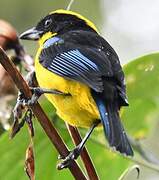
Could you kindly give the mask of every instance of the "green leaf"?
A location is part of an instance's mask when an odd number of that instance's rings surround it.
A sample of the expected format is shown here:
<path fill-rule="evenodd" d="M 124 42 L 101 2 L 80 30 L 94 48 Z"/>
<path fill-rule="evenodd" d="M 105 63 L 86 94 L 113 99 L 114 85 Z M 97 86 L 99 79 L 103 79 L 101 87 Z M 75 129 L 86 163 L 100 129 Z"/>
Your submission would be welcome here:
<path fill-rule="evenodd" d="M 26 180 L 29 178 L 25 174 L 23 169 L 25 158 L 25 152 L 30 142 L 26 126 L 21 131 L 13 140 L 9 140 L 9 136 L 8 133 L 5 133 L 1 136 L 0 141 L 1 166 L 0 171 L 0 179 L 7 180 Z M 40 180 L 49 179 L 69 179 L 69 180 L 73 179 L 72 175 L 70 174 L 69 170 L 64 170 L 60 171 L 56 170 L 57 158 L 58 154 L 41 128 L 36 122 L 36 131 L 34 140 L 35 160 L 35 167 L 36 179 Z M 89 140 L 88 144 L 88 148 L 92 159 L 93 159 L 94 163 L 100 178 L 105 180 L 108 176 L 112 180 L 116 180 L 119 176 L 124 170 L 124 169 L 128 167 L 129 161 L 121 157 L 114 153 L 112 153 L 108 150 L 97 144 L 96 142 Z M 72 143 L 69 136 L 67 130 L 61 127 L 60 132 L 71 149 L 73 148 Z M 111 171 L 114 170 L 114 173 Z"/>
<path fill-rule="evenodd" d="M 128 98 L 130 106 L 126 108 L 124 108 L 124 110 L 122 114 L 122 118 L 126 127 L 126 128 L 130 134 L 137 138 L 141 138 L 145 136 L 149 132 L 150 132 L 155 123 L 154 119 L 155 120 L 159 114 L 159 53 L 154 53 L 156 54 L 152 54 L 141 57 L 127 64 L 124 68 L 125 73 L 126 77 L 127 89 Z"/>
<path fill-rule="evenodd" d="M 25 158 L 25 152 L 30 142 L 27 129 L 25 126 L 17 135 L 13 140 L 9 140 L 9 133 L 4 133 L 0 139 L 0 144 L 1 162 L 4 162 L 0 169 L 0 179 L 7 180 L 17 180 L 24 179 L 22 180 L 28 179 L 23 169 Z M 46 135 L 45 134 L 39 124 L 35 121 L 35 135 L 34 140 L 35 162 L 35 169 L 36 179 L 40 180 L 49 179 L 70 179 L 68 180 L 74 179 L 70 173 L 69 170 L 65 170 L 61 171 L 56 170 L 57 158 L 58 154 Z M 116 180 L 128 166 L 130 162 L 117 154 L 112 152 L 103 146 L 99 145 L 99 142 L 89 139 L 87 145 L 88 149 L 91 157 L 97 170 L 100 179 L 107 179 L 108 177 L 112 180 Z M 55 124 L 59 132 L 62 136 L 70 149 L 73 149 L 73 145 L 69 135 L 67 131 L 63 121 L 58 118 Z M 42 99 L 41 103 L 43 107 L 47 112 L 50 118 L 54 117 L 55 113 L 54 109 L 46 99 Z M 93 135 L 94 139 L 96 140 L 100 139 L 100 141 L 107 143 L 103 134 L 103 129 L 98 129 L 100 130 L 95 131 Z M 80 129 L 83 135 L 86 133 L 87 129 Z M 115 170 L 113 174 L 112 170 Z M 79 161 L 80 165 L 82 163 Z"/>
<path fill-rule="evenodd" d="M 159 54 L 157 53 L 139 58 L 131 62 L 124 67 L 124 70 L 126 75 L 128 96 L 130 105 L 129 107 L 125 108 L 122 114 L 122 119 L 123 119 L 129 133 L 137 137 L 140 137 L 144 135 L 152 129 L 154 123 L 153 122 L 158 115 L 159 109 L 158 92 L 159 94 L 159 78 L 158 74 L 159 70 Z M 0 179 L 7 180 L 13 180 L 28 179 L 23 170 L 24 161 L 25 157 L 25 152 L 29 143 L 29 139 L 28 135 L 27 128 L 23 128 L 19 134 L 13 140 L 9 140 L 8 133 L 5 133 L 1 136 L 0 141 L 1 166 L 0 171 Z M 35 163 L 36 179 L 40 180 L 47 179 L 74 179 L 68 170 L 60 171 L 56 170 L 57 158 L 58 154 L 41 128 L 36 122 L 35 124 L 36 128 L 36 132 L 34 140 L 35 154 Z M 103 135 L 103 131 L 98 130 L 94 134 L 93 138 L 97 140 L 95 141 L 88 140 L 87 146 L 100 178 L 101 179 L 107 179 L 116 180 L 122 173 L 131 163 L 131 162 L 125 159 L 117 154 L 113 153 L 109 150 L 100 146 L 98 140 L 102 142 L 106 142 L 106 141 Z M 70 148 L 71 150 L 73 146 L 67 131 L 64 127 L 64 122 L 58 119 L 56 124 L 58 129 Z M 55 116 L 55 111 L 52 106 L 49 102 L 43 99 L 42 102 L 43 107 L 51 119 Z"/>
<path fill-rule="evenodd" d="M 0 179 L 7 180 L 19 180 L 23 179 L 24 180 L 28 180 L 28 178 L 25 173 L 23 169 L 25 158 L 25 152 L 30 141 L 28 135 L 27 129 L 26 127 L 21 130 L 21 132 L 12 140 L 9 139 L 9 134 L 5 133 L 1 136 L 0 141 L 1 164 L 0 171 Z M 34 140 L 35 160 L 35 167 L 36 179 L 40 180 L 49 179 L 73 179 L 71 175 L 68 170 L 60 171 L 56 170 L 56 166 L 57 158 L 58 154 L 53 146 L 50 142 L 41 128 L 36 122 L 36 134 Z"/>
<path fill-rule="evenodd" d="M 99 146 L 99 144 L 89 142 L 87 146 L 96 168 L 99 175 L 100 179 L 104 179 L 117 180 L 118 178 L 127 167 L 129 166 L 130 162 L 126 159 L 125 159 L 121 156 L 117 155 L 119 154 L 114 153 L 107 149 L 101 146 Z"/>

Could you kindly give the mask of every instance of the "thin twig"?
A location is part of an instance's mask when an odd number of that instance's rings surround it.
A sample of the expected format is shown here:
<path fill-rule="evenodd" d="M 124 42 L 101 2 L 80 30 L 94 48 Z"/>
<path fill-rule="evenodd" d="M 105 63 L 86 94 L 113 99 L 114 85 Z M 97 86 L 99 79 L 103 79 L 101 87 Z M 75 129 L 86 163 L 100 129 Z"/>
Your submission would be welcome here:
<path fill-rule="evenodd" d="M 66 146 L 56 130 L 46 115 L 39 104 L 40 103 L 36 103 L 36 104 L 32 106 L 32 110 L 35 115 L 37 118 L 43 129 L 59 153 L 62 157 L 66 157 L 69 153 L 69 152 Z M 5 69 L 9 74 L 13 80 L 17 87 L 22 93 L 23 91 L 24 96 L 30 98 L 31 96 L 32 95 L 28 85 L 27 84 L 15 66 L 10 60 L 1 47 L 0 50 L 0 62 Z M 80 180 L 86 180 L 86 178 L 79 167 L 75 161 L 73 161 L 71 165 L 68 167 L 70 170 L 75 179 Z"/>
<path fill-rule="evenodd" d="M 131 172 L 135 170 L 137 171 L 137 175 L 136 179 L 139 179 L 140 171 L 140 167 L 137 165 L 133 165 L 133 166 L 126 169 L 118 179 L 119 180 L 124 180 L 127 175 Z"/>
<path fill-rule="evenodd" d="M 87 171 L 87 173 L 89 177 L 89 179 L 93 180 L 97 180 L 99 179 L 95 169 L 93 165 L 93 162 L 92 162 L 87 150 L 85 146 L 84 149 L 83 149 L 81 154 L 81 158 L 84 164 Z M 77 128 L 74 127 L 70 125 L 66 124 L 70 134 L 76 146 L 82 141 L 80 134 Z"/>
<path fill-rule="evenodd" d="M 66 9 L 66 10 L 70 10 L 72 5 L 74 1 L 75 0 L 70 0 L 70 1 Z"/>

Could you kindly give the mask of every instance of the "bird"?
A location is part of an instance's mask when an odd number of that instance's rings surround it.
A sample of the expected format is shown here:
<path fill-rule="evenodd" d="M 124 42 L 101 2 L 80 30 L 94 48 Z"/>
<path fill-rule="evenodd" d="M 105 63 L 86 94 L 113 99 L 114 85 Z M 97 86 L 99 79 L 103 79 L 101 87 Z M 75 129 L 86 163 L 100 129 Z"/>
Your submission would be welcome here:
<path fill-rule="evenodd" d="M 85 144 L 95 127 L 103 126 L 105 136 L 108 141 L 109 145 L 117 151 L 128 156 L 133 156 L 133 150 L 127 136 L 121 121 L 119 113 L 122 106 L 128 106 L 128 102 L 126 92 L 126 87 L 124 73 L 122 69 L 118 55 L 108 42 L 102 37 L 93 22 L 76 12 L 71 11 L 69 10 L 59 9 L 51 12 L 40 20 L 34 27 L 24 32 L 20 35 L 20 39 L 39 41 L 39 47 L 35 59 L 35 74 L 41 90 L 56 109 L 56 112 L 59 117 L 72 126 L 78 127 L 89 128 L 88 132 L 82 141 L 64 160 L 63 167 L 68 166 L 68 165 L 72 159 L 76 159 L 80 154 Z"/>

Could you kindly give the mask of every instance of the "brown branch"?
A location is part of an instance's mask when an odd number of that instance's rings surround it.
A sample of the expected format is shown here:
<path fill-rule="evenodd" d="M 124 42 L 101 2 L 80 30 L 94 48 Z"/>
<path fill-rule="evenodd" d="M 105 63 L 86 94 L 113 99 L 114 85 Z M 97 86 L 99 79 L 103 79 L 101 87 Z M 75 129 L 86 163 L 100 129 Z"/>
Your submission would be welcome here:
<path fill-rule="evenodd" d="M 44 112 L 39 104 L 38 103 L 32 106 L 32 108 L 33 113 L 34 113 L 42 127 L 45 132 L 49 138 L 56 149 L 62 157 L 66 157 L 67 156 L 69 152 L 66 146 L 56 130 Z M 10 60 L 2 48 L 0 48 L 0 62 L 5 69 L 9 74 L 13 80 L 17 87 L 26 97 L 30 98 L 31 96 L 32 95 L 28 85 L 27 84 L 15 66 Z M 80 180 L 86 180 L 86 178 L 79 167 L 75 161 L 73 161 L 71 165 L 68 167 L 75 179 Z"/>
<path fill-rule="evenodd" d="M 93 163 L 86 148 L 87 147 L 84 147 L 81 154 L 81 158 L 84 164 L 87 171 L 87 173 L 89 177 L 89 179 L 93 180 L 97 180 L 99 179 L 95 169 L 93 165 Z M 68 124 L 66 124 L 70 134 L 73 140 L 75 145 L 77 146 L 82 140 L 79 132 L 78 129 Z"/>

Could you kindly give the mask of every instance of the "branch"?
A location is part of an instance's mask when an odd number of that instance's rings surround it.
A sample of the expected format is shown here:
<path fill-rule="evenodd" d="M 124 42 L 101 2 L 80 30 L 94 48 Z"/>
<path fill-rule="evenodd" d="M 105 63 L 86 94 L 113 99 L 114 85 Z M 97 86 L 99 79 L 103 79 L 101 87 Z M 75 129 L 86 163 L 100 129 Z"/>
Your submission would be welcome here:
<path fill-rule="evenodd" d="M 62 157 L 66 157 L 69 153 L 69 152 L 66 146 L 56 130 L 46 115 L 39 104 L 39 103 L 36 104 L 31 107 L 31 108 L 33 112 L 37 118 L 43 129 L 49 138 L 50 140 L 57 150 Z M 4 49 L 0 48 L 0 62 L 5 69 L 9 74 L 13 80 L 17 87 L 26 97 L 31 98 L 32 94 L 29 88 L 29 87 L 19 72 L 3 50 Z M 73 161 L 71 165 L 68 167 L 75 179 L 80 180 L 86 180 L 86 178 L 79 167 L 75 161 Z"/>
<path fill-rule="evenodd" d="M 92 162 L 87 150 L 86 147 L 84 147 L 81 153 L 81 158 L 84 164 L 87 171 L 87 173 L 89 177 L 89 179 L 97 180 L 99 179 L 95 169 Z M 75 145 L 77 146 L 82 140 L 79 132 L 78 129 L 68 124 L 66 124 L 66 125 L 73 140 Z"/>

